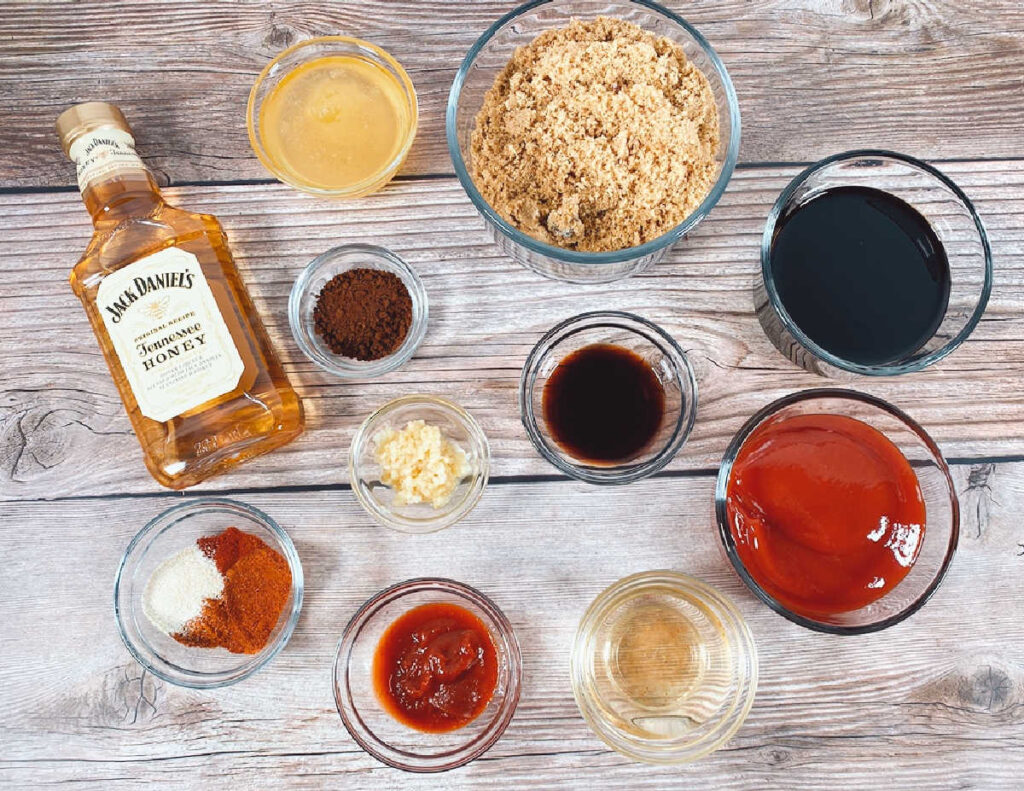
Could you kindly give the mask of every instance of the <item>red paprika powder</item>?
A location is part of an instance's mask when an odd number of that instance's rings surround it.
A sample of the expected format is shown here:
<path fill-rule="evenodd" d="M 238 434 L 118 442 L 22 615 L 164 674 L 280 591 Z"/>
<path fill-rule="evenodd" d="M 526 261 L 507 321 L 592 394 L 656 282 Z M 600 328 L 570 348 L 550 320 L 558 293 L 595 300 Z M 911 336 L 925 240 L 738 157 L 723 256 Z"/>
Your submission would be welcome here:
<path fill-rule="evenodd" d="M 291 573 L 286 559 L 258 537 L 243 532 L 234 527 L 230 527 L 218 535 L 200 538 L 197 543 L 201 550 L 212 559 L 224 577 L 224 590 L 218 599 L 207 599 L 201 615 L 188 623 L 184 631 L 173 636 L 177 641 L 188 646 L 213 648 L 222 647 L 233 653 L 255 654 L 264 648 L 289 598 L 291 587 Z"/>

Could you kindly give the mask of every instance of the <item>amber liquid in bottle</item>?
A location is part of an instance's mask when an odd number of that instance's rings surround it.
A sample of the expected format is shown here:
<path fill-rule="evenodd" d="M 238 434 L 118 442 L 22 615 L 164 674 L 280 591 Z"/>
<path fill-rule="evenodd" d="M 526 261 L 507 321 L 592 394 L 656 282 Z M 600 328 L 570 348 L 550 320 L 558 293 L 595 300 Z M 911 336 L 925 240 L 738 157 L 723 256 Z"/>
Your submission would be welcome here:
<path fill-rule="evenodd" d="M 134 147 L 126 127 L 90 129 L 82 146 L 65 140 L 78 164 L 83 200 L 93 219 L 95 232 L 87 250 L 70 275 L 71 286 L 83 304 L 143 450 L 148 469 L 160 484 L 175 489 L 185 488 L 289 442 L 302 432 L 304 421 L 301 401 L 289 382 L 231 256 L 223 229 L 213 216 L 188 212 L 165 203 L 153 178 L 141 162 L 133 163 Z"/>

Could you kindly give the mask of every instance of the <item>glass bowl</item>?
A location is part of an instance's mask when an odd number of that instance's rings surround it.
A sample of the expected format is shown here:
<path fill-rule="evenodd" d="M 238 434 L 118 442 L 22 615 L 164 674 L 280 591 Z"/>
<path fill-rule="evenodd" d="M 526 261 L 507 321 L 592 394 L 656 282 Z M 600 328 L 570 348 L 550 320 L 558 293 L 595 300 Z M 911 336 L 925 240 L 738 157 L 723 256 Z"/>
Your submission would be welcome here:
<path fill-rule="evenodd" d="M 554 279 L 582 283 L 606 282 L 629 276 L 662 259 L 672 245 L 697 226 L 720 199 L 733 172 L 739 152 L 740 132 L 740 111 L 733 85 L 722 61 L 700 33 L 680 17 L 654 2 L 643 0 L 542 0 L 523 4 L 495 22 L 470 49 L 457 72 L 447 103 L 446 128 L 448 146 L 454 169 L 469 198 L 486 221 L 490 233 L 503 252 L 530 269 Z M 470 142 L 475 120 L 485 95 L 518 46 L 524 46 L 545 30 L 567 26 L 572 19 L 587 19 L 602 15 L 628 20 L 657 35 L 666 37 L 683 47 L 686 55 L 708 78 L 717 103 L 721 138 L 718 178 L 706 198 L 690 216 L 663 235 L 640 246 L 599 253 L 573 251 L 548 244 L 528 236 L 505 221 L 484 199 L 471 179 Z"/>
<path fill-rule="evenodd" d="M 768 217 L 761 243 L 761 281 L 755 286 L 755 308 L 762 327 L 773 344 L 790 360 L 815 374 L 844 378 L 852 374 L 888 376 L 921 370 L 950 354 L 973 332 L 986 307 L 992 287 L 992 257 L 987 233 L 970 200 L 954 182 L 932 166 L 904 155 L 882 150 L 855 150 L 824 159 L 801 172 L 780 194 Z M 817 344 L 797 326 L 782 303 L 773 276 L 771 249 L 779 226 L 792 212 L 828 189 L 846 186 L 870 187 L 891 194 L 913 207 L 926 219 L 944 246 L 950 269 L 951 287 L 946 314 L 932 338 L 914 353 L 882 365 L 866 365 L 842 359 Z"/>
<path fill-rule="evenodd" d="M 633 314 L 615 311 L 598 311 L 580 314 L 558 324 L 545 334 L 530 353 L 522 371 L 519 388 L 519 404 L 522 422 L 532 443 L 543 458 L 571 477 L 594 484 L 626 484 L 650 476 L 668 464 L 681 448 L 693 427 L 697 406 L 697 383 L 686 355 L 668 333 L 653 323 Z M 645 360 L 661 382 L 665 393 L 665 414 L 658 432 L 641 454 L 627 461 L 612 465 L 591 464 L 575 459 L 556 442 L 543 419 L 543 392 L 548 379 L 562 360 L 578 349 L 594 344 L 610 344 L 626 348 Z"/>
<path fill-rule="evenodd" d="M 298 620 L 303 598 L 303 572 L 295 547 L 285 531 L 262 511 L 234 500 L 204 497 L 190 500 L 167 509 L 149 522 L 131 541 L 122 558 L 115 581 L 114 598 L 115 615 L 122 640 L 133 657 L 146 669 L 167 682 L 189 688 L 216 688 L 236 683 L 260 670 L 285 647 Z M 223 649 L 189 647 L 179 643 L 152 625 L 143 610 L 143 593 L 153 571 L 167 559 L 195 544 L 197 539 L 216 534 L 231 526 L 258 537 L 287 560 L 293 578 L 289 598 L 265 647 L 255 655 L 235 654 Z"/>
<path fill-rule="evenodd" d="M 264 167 L 278 180 L 304 192 L 324 197 L 351 198 L 367 195 L 384 187 L 400 169 L 412 145 L 418 125 L 418 106 L 416 92 L 406 71 L 389 53 L 371 43 L 347 36 L 325 36 L 302 41 L 281 52 L 264 67 L 252 88 L 248 99 L 246 123 L 251 147 Z M 261 136 L 259 120 L 263 102 L 293 69 L 322 58 L 331 56 L 348 56 L 374 65 L 386 72 L 400 89 L 407 106 L 409 124 L 403 144 L 393 160 L 383 169 L 361 181 L 340 189 L 327 189 L 305 183 L 292 174 L 284 163 L 276 161 L 266 148 Z"/>
<path fill-rule="evenodd" d="M 395 254 L 385 248 L 363 244 L 351 244 L 332 248 L 313 259 L 298 276 L 291 290 L 288 305 L 288 316 L 292 334 L 301 351 L 324 371 L 344 379 L 371 378 L 393 371 L 411 358 L 425 336 L 428 320 L 428 301 L 426 292 L 419 277 L 411 267 Z M 394 352 L 380 359 L 363 361 L 333 353 L 315 329 L 313 314 L 319 294 L 328 281 L 340 273 L 354 268 L 367 268 L 390 272 L 399 277 L 409 293 L 412 303 L 412 321 L 405 339 Z"/>
<path fill-rule="evenodd" d="M 873 396 L 849 390 L 822 388 L 793 394 L 780 399 L 761 409 L 742 427 L 729 444 L 718 475 L 715 498 L 717 523 L 726 554 L 740 577 L 753 592 L 773 610 L 801 626 L 823 632 L 846 635 L 878 631 L 900 622 L 921 608 L 939 586 L 947 571 L 956 549 L 959 535 L 959 504 L 947 465 L 938 447 L 924 429 L 897 408 Z M 804 414 L 834 414 L 855 418 L 878 430 L 897 446 L 916 473 L 926 507 L 926 527 L 917 558 L 906 577 L 881 598 L 857 610 L 815 618 L 793 612 L 766 592 L 747 570 L 737 551 L 729 522 L 726 496 L 733 465 L 741 449 L 754 430 L 765 423 Z"/>
<path fill-rule="evenodd" d="M 430 533 L 451 526 L 468 514 L 478 503 L 489 478 L 490 452 L 486 436 L 476 420 L 462 408 L 444 398 L 423 394 L 414 394 L 393 400 L 372 413 L 357 430 L 353 438 L 350 452 L 349 469 L 352 489 L 363 508 L 379 523 L 394 530 L 407 533 Z M 459 484 L 446 504 L 436 510 L 430 503 L 398 505 L 394 502 L 394 490 L 380 481 L 381 472 L 375 457 L 375 436 L 382 430 L 389 427 L 399 430 L 412 420 L 420 420 L 440 427 L 444 436 L 465 451 L 471 471 Z"/>
<path fill-rule="evenodd" d="M 393 586 L 375 595 L 363 604 L 346 626 L 339 644 L 333 674 L 335 700 L 343 723 L 357 743 L 373 757 L 395 768 L 415 772 L 440 772 L 464 765 L 483 754 L 499 739 L 514 715 L 519 700 L 522 671 L 520 648 L 510 622 L 491 600 L 473 588 L 451 580 L 423 578 L 410 580 Z M 398 722 L 382 707 L 375 694 L 373 679 L 373 657 L 383 633 L 401 614 L 427 603 L 449 603 L 465 608 L 481 619 L 488 628 L 496 649 L 499 666 L 495 691 L 485 710 L 463 728 L 443 733 L 420 732 Z"/>
<path fill-rule="evenodd" d="M 573 692 L 580 712 L 594 733 L 613 749 L 632 759 L 655 764 L 679 764 L 697 760 L 724 745 L 737 732 L 752 707 L 758 679 L 758 659 L 753 637 L 740 613 L 724 595 L 696 579 L 674 571 L 652 571 L 625 577 L 602 592 L 587 609 L 577 629 L 570 660 Z"/>

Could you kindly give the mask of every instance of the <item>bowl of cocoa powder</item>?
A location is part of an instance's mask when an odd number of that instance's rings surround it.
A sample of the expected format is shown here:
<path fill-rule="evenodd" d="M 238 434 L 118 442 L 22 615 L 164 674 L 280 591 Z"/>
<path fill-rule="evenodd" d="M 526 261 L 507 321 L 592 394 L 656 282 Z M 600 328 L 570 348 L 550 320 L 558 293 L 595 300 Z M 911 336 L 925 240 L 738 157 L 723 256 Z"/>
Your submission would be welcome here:
<path fill-rule="evenodd" d="M 371 378 L 393 371 L 411 358 L 426 333 L 428 310 L 426 291 L 414 270 L 398 256 L 385 248 L 363 244 L 352 244 L 332 248 L 312 260 L 295 281 L 290 295 L 288 311 L 290 326 L 297 345 L 310 360 L 326 372 L 346 379 Z"/>

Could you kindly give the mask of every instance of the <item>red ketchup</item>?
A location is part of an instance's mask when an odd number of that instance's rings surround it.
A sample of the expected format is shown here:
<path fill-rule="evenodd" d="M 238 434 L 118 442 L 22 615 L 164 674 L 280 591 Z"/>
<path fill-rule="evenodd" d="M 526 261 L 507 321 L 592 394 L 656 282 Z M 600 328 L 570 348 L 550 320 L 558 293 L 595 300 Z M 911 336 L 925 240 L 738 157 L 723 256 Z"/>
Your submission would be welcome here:
<path fill-rule="evenodd" d="M 428 732 L 445 732 L 463 727 L 482 713 L 493 695 L 497 681 L 498 662 L 495 646 L 486 625 L 473 613 L 457 605 L 436 603 L 422 605 L 405 613 L 393 622 L 381 637 L 374 657 L 373 674 L 377 697 L 391 716 L 409 727 Z"/>
<path fill-rule="evenodd" d="M 765 422 L 747 438 L 733 466 L 727 488 L 727 512 L 732 536 L 741 562 L 761 588 L 789 610 L 811 619 L 856 610 L 882 597 L 906 576 L 918 555 L 925 531 L 925 506 L 917 476 L 899 449 L 882 433 L 865 423 L 842 415 L 808 414 Z"/>

